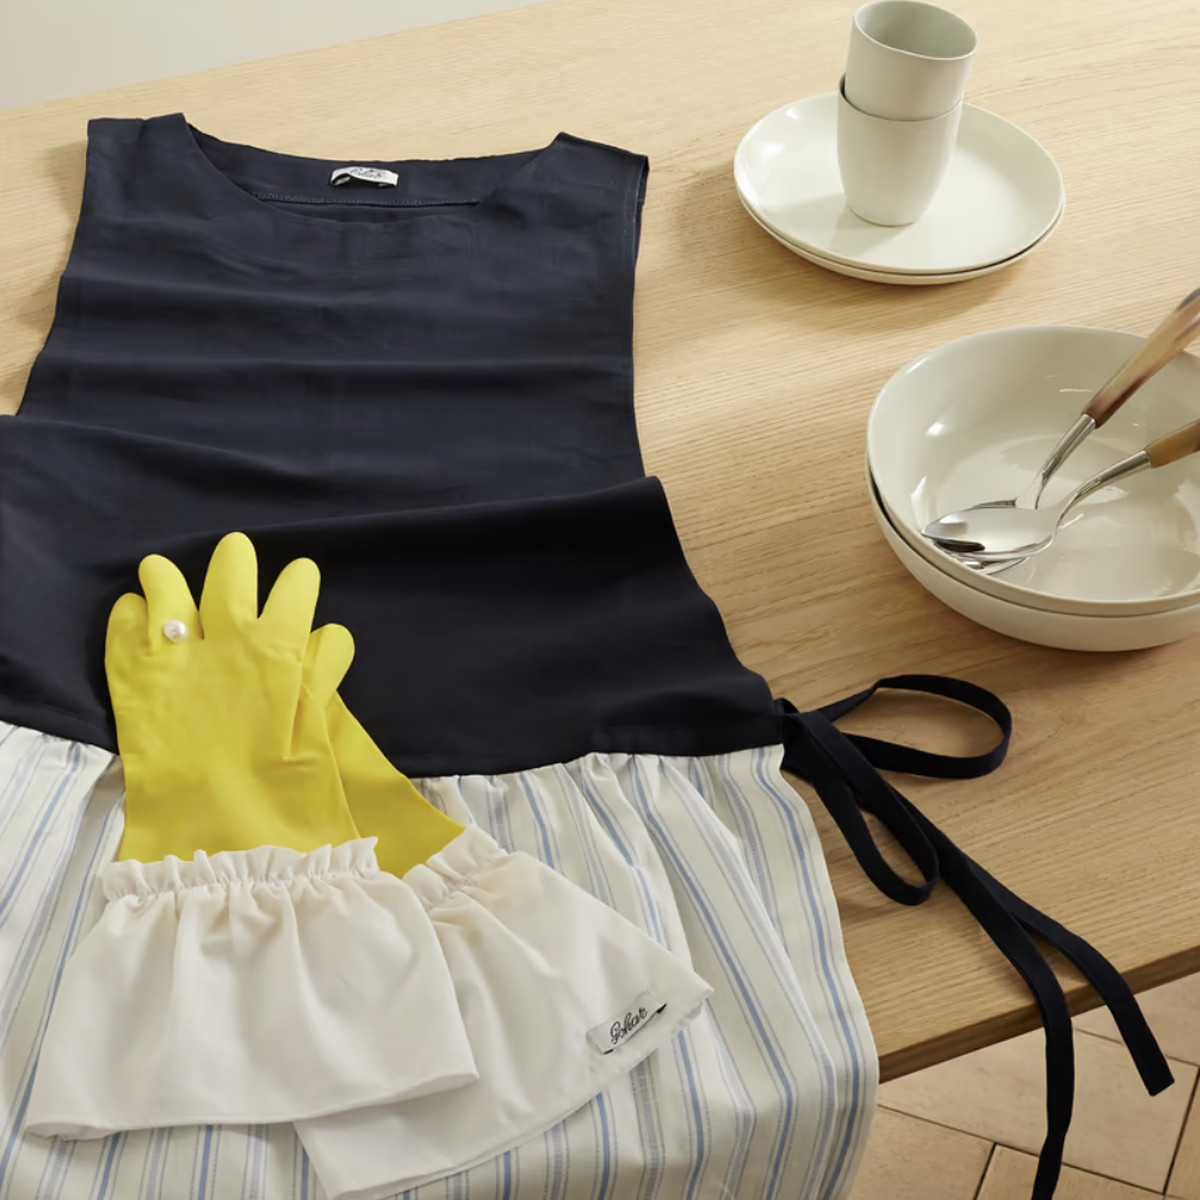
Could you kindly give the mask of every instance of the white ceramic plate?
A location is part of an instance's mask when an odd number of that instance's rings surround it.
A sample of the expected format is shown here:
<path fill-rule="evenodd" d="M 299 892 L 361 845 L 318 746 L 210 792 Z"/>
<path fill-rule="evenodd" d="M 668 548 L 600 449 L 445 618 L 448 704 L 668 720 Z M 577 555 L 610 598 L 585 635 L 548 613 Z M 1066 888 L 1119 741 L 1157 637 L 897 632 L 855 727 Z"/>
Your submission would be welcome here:
<path fill-rule="evenodd" d="M 764 117 L 745 135 L 734 157 L 735 182 L 744 204 L 763 224 L 799 248 L 860 269 L 896 273 L 943 274 L 972 270 L 1010 259 L 1040 241 L 1060 217 L 1065 197 L 1061 175 L 1049 153 L 1033 138 L 1008 121 L 975 106 L 965 105 L 955 159 L 926 213 L 914 225 L 887 228 L 862 221 L 845 207 L 836 152 L 836 93 L 798 100 Z"/>
<path fill-rule="evenodd" d="M 912 576 L 947 606 L 988 629 L 1025 641 L 1068 650 L 1116 652 L 1141 649 L 1173 642 L 1200 632 L 1200 604 L 1163 612 L 1124 616 L 1092 616 L 1044 611 L 1003 600 L 974 589 L 942 572 L 916 552 L 885 513 L 868 471 L 868 488 L 872 511 L 886 541 Z"/>
<path fill-rule="evenodd" d="M 940 571 L 977 590 L 1018 604 L 1062 612 L 1115 616 L 1154 612 L 1200 604 L 1200 455 L 1145 473 L 1097 493 L 1077 507 L 1049 548 L 1003 574 L 983 577 L 924 544 L 919 531 L 939 515 L 984 500 L 1016 496 L 1029 481 L 1057 439 L 1097 389 L 1143 340 L 1132 334 L 1093 328 L 1037 326 L 991 331 L 959 339 L 918 358 L 897 372 L 880 391 L 868 420 L 868 462 L 886 508 L 907 541 Z M 1185 353 L 1172 360 L 1068 459 L 1048 488 L 1045 503 L 1053 504 L 1079 482 L 1166 432 L 1194 419 L 1200 403 L 1200 361 Z"/>
<path fill-rule="evenodd" d="M 743 204 L 754 222 L 775 240 L 804 259 L 833 272 L 861 280 L 907 286 L 925 286 L 955 283 L 971 279 L 1003 269 L 1028 255 L 1041 246 L 1056 229 L 1062 218 L 1062 209 L 1048 231 L 1036 242 L 1014 256 L 976 269 L 942 274 L 894 273 L 861 268 L 826 258 L 791 242 L 760 220 L 743 198 Z"/>

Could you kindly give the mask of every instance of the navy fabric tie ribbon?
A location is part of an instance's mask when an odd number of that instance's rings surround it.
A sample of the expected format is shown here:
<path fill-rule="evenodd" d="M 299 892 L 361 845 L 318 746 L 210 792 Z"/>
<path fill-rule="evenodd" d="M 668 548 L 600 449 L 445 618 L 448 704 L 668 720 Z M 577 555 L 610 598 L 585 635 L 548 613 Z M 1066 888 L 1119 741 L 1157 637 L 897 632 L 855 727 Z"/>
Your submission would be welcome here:
<path fill-rule="evenodd" d="M 1072 1024 L 1062 987 L 1031 934 L 1039 935 L 1073 962 L 1109 1008 L 1147 1091 L 1155 1095 L 1174 1082 L 1169 1066 L 1129 987 L 1114 966 L 1091 945 L 1010 891 L 953 843 L 878 771 L 883 769 L 930 777 L 965 779 L 987 774 L 1003 763 L 1010 741 L 1013 722 L 1008 708 L 990 691 L 963 681 L 935 675 L 901 675 L 881 679 L 869 689 L 807 713 L 785 700 L 775 701 L 784 724 L 784 768 L 811 783 L 869 878 L 890 899 L 909 906 L 923 903 L 940 879 L 951 887 L 1030 988 L 1045 1030 L 1047 1133 L 1040 1153 L 1032 1200 L 1051 1200 L 1061 1170 L 1063 1149 L 1072 1114 L 1075 1073 Z M 839 730 L 833 722 L 857 708 L 883 688 L 917 692 L 957 701 L 989 716 L 1001 731 L 1000 741 L 987 753 L 971 756 L 942 755 Z M 921 883 L 907 881 L 885 861 L 863 817 L 871 813 L 888 829 L 920 873 Z"/>

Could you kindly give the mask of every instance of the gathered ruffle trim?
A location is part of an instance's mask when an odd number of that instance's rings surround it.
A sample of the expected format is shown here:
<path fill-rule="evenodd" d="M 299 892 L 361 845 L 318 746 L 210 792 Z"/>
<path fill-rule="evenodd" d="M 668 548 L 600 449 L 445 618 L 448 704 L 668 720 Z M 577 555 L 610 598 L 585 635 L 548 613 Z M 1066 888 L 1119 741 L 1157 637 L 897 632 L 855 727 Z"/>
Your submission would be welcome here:
<path fill-rule="evenodd" d="M 376 837 L 355 839 L 335 846 L 328 844 L 307 852 L 269 845 L 247 850 L 218 852 L 210 855 L 198 849 L 190 862 L 171 855 L 161 861 L 145 863 L 135 860 L 118 861 L 107 866 L 101 874 L 105 899 L 111 901 L 127 896 L 144 897 L 174 893 L 193 888 L 228 888 L 238 885 L 261 886 L 285 884 L 302 879 L 317 880 L 349 875 L 362 875 L 379 871 L 375 854 Z"/>
<path fill-rule="evenodd" d="M 476 882 L 493 867 L 511 856 L 493 838 L 476 825 L 468 825 L 461 833 L 424 863 L 413 867 L 404 875 L 403 881 L 410 886 L 427 910 L 444 902 L 456 893 Z"/>

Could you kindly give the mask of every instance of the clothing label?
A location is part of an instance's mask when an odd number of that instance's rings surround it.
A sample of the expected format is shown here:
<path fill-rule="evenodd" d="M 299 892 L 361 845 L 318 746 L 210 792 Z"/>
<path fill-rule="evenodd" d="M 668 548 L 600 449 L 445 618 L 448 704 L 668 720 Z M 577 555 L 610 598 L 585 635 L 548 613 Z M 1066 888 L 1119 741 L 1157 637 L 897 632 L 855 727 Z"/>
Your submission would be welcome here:
<path fill-rule="evenodd" d="M 397 173 L 383 168 L 353 165 L 337 168 L 331 174 L 329 182 L 336 187 L 355 182 L 366 183 L 381 187 L 395 187 L 398 183 L 399 177 Z"/>
<path fill-rule="evenodd" d="M 602 1054 L 611 1053 L 627 1041 L 665 1010 L 666 1003 L 656 1004 L 650 992 L 644 992 L 635 999 L 630 1007 L 611 1021 L 592 1028 L 586 1036 L 593 1047 Z"/>

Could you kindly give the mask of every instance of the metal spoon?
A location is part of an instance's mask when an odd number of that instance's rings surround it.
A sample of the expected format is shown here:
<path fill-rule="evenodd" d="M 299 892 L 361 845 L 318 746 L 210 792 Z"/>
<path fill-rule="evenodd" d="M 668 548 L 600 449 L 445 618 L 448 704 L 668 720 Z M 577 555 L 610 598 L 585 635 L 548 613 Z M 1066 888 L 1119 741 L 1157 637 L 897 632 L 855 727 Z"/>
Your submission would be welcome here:
<path fill-rule="evenodd" d="M 1155 439 L 1143 449 L 1106 468 L 1082 483 L 1059 505 L 1045 509 L 1030 509 L 1007 506 L 968 510 L 946 516 L 941 522 L 948 528 L 969 528 L 969 536 L 937 537 L 932 539 L 939 548 L 970 560 L 973 565 L 1003 562 L 1036 554 L 1051 544 L 1064 518 L 1077 504 L 1103 487 L 1147 469 L 1161 467 L 1200 451 L 1200 419 Z"/>
<path fill-rule="evenodd" d="M 1200 288 L 1188 295 L 1164 320 L 1138 349 L 1094 395 L 1080 416 L 1061 438 L 1028 486 L 1013 499 L 986 501 L 938 518 L 923 529 L 923 535 L 932 540 L 951 539 L 984 543 L 988 541 L 986 524 L 977 532 L 974 525 L 978 515 L 995 510 L 1036 510 L 1046 485 L 1068 457 L 1094 430 L 1106 422 L 1128 398 L 1200 333 Z"/>
<path fill-rule="evenodd" d="M 963 565 L 983 575 L 994 576 L 1017 566 L 1027 561 L 1029 556 L 1024 555 L 992 561 L 946 551 L 946 553 L 954 557 Z"/>

